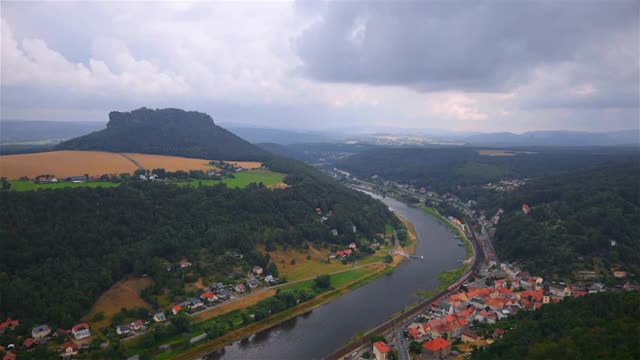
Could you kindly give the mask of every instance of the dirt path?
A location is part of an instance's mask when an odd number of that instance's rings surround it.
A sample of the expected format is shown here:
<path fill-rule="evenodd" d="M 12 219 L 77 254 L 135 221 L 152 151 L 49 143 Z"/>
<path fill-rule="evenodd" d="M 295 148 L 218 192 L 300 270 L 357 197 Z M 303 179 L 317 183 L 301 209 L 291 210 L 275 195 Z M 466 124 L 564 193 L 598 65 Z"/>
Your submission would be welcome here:
<path fill-rule="evenodd" d="M 145 170 L 145 169 L 138 161 L 127 155 L 123 153 L 119 153 L 119 155 L 120 155 L 131 162 L 141 170 Z"/>

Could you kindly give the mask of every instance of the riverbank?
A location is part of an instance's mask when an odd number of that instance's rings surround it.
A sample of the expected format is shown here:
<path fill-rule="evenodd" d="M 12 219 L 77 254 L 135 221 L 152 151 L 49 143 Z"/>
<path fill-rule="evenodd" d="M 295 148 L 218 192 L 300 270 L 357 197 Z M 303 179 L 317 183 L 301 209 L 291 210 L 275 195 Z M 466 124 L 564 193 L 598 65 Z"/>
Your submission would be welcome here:
<path fill-rule="evenodd" d="M 316 308 L 340 297 L 359 287 L 364 285 L 386 274 L 390 274 L 396 267 L 407 258 L 399 256 L 390 264 L 384 264 L 380 262 L 363 265 L 356 268 L 330 274 L 332 287 L 327 291 L 319 293 L 314 297 L 293 307 L 273 314 L 267 318 L 232 330 L 222 336 L 187 347 L 182 347 L 156 355 L 153 359 L 193 359 L 213 352 L 225 346 L 249 337 L 253 334 L 267 330 L 298 316 L 307 313 Z M 407 229 L 409 243 L 404 247 L 397 246 L 390 248 L 407 253 L 412 253 L 416 249 L 418 238 L 414 226 L 408 220 L 400 218 Z M 278 286 L 278 290 L 293 290 L 313 287 L 313 279 L 308 279 Z M 202 329 L 207 321 L 215 321 L 216 317 L 207 316 L 205 321 L 198 321 L 195 326 Z M 198 335 L 194 333 L 190 335 Z"/>

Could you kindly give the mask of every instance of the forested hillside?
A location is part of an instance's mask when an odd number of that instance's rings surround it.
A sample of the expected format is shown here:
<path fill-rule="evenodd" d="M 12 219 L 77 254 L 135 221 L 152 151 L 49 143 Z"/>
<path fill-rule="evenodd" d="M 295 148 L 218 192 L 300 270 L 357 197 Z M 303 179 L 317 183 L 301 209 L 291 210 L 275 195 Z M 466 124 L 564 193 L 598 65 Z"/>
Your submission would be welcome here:
<path fill-rule="evenodd" d="M 493 326 L 508 330 L 506 335 L 481 351 L 474 352 L 473 359 L 616 359 L 626 360 L 640 358 L 640 342 L 637 337 L 640 332 L 640 291 L 620 293 L 601 293 L 578 298 L 569 298 L 557 304 L 549 304 L 533 312 L 521 311 L 514 317 L 499 322 Z"/>
<path fill-rule="evenodd" d="M 542 178 L 531 182 L 503 198 L 502 205 L 507 212 L 500 220 L 495 239 L 496 250 L 501 258 L 518 261 L 531 272 L 545 276 L 555 273 L 567 278 L 576 270 L 596 268 L 610 275 L 610 268 L 619 265 L 640 275 L 640 163 L 635 161 L 619 165 L 604 166 L 590 170 L 580 171 L 565 175 Z M 531 207 L 531 215 L 526 215 L 519 209 L 524 202 Z M 615 246 L 611 245 L 610 239 L 615 241 Z"/>
<path fill-rule="evenodd" d="M 56 145 L 55 150 L 97 150 L 115 152 L 132 152 L 165 155 L 173 155 L 198 158 L 225 160 L 265 160 L 271 157 L 269 153 L 253 145 L 221 127 L 217 126 L 209 115 L 192 111 L 188 112 L 180 109 L 159 109 L 155 110 L 144 108 L 128 112 L 111 112 L 106 129 L 66 141 Z"/>
<path fill-rule="evenodd" d="M 308 241 L 319 243 L 326 242 L 347 244 L 361 236 L 372 238 L 376 232 L 384 232 L 384 225 L 396 221 L 385 206 L 365 195 L 337 185 L 304 165 L 291 160 L 279 159 L 272 164 L 274 168 L 298 171 L 285 180 L 290 186 L 285 189 L 270 190 L 257 185 L 242 189 L 229 189 L 222 185 L 195 189 L 155 183 L 128 183 L 115 188 L 46 190 L 26 192 L 0 191 L 0 317 L 13 316 L 27 322 L 46 322 L 67 327 L 84 315 L 100 294 L 125 275 L 149 273 L 156 281 L 164 281 L 166 263 L 174 263 L 184 257 L 195 259 L 204 256 L 213 272 L 229 269 L 224 256 L 225 251 L 232 249 L 243 254 L 248 261 L 266 266 L 266 259 L 254 249 L 257 243 L 299 246 Z M 325 224 L 320 224 L 314 210 L 317 206 L 335 213 Z M 331 236 L 330 230 L 336 228 L 339 236 Z M 353 233 L 352 224 L 357 227 L 357 233 Z"/>
<path fill-rule="evenodd" d="M 360 152 L 337 162 L 337 167 L 351 172 L 358 177 L 368 178 L 376 174 L 385 179 L 421 186 L 429 186 L 436 191 L 441 192 L 447 191 L 454 192 L 461 186 L 483 184 L 502 178 L 525 177 L 525 178 L 555 175 L 578 169 L 590 167 L 608 162 L 618 162 L 638 157 L 638 150 L 634 148 L 607 148 L 577 149 L 547 148 L 521 149 L 513 156 L 492 156 L 482 155 L 474 149 L 466 148 L 380 148 Z"/>

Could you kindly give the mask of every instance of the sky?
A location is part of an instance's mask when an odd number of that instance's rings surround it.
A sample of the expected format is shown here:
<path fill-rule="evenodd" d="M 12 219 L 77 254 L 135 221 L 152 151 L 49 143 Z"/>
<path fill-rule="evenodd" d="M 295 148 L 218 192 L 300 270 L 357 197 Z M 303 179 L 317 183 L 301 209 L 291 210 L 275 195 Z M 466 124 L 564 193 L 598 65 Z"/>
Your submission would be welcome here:
<path fill-rule="evenodd" d="M 455 131 L 518 132 L 537 130 L 609 131 L 640 128 L 640 1 L 598 1 L 355 1 L 331 2 L 308 0 L 304 1 L 216 2 L 0 2 L 1 32 L 0 119 L 106 121 L 109 111 L 172 107 L 207 112 L 217 122 L 279 128 L 320 130 L 325 129 L 381 127 L 450 129 Z"/>

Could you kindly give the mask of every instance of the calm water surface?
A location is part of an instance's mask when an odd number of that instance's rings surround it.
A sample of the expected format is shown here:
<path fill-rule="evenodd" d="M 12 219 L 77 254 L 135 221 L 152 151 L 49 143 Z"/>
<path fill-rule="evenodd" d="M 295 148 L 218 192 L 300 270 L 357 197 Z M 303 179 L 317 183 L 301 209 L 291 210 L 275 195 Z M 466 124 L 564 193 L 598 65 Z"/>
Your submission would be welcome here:
<path fill-rule="evenodd" d="M 307 313 L 270 329 L 256 334 L 247 339 L 235 343 L 209 358 L 217 359 L 320 359 L 334 351 L 358 333 L 379 325 L 395 313 L 418 300 L 417 291 L 435 288 L 439 282 L 436 277 L 440 272 L 460 267 L 459 261 L 465 258 L 465 248 L 458 246 L 452 230 L 418 208 L 411 208 L 397 200 L 371 195 L 381 200 L 395 212 L 414 224 L 420 241 L 414 255 L 424 255 L 424 260 L 411 259 L 404 262 L 395 269 L 392 275 L 381 277 Z"/>

